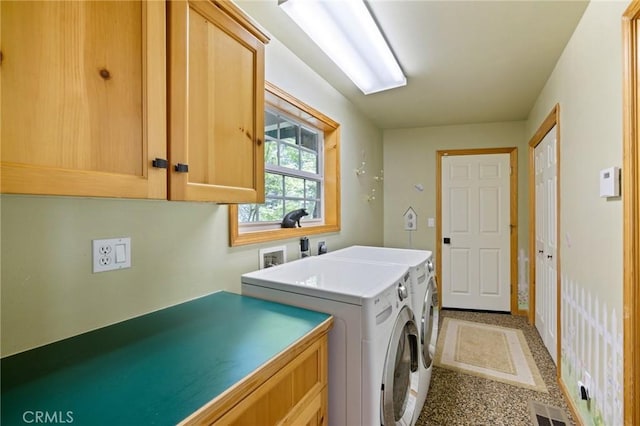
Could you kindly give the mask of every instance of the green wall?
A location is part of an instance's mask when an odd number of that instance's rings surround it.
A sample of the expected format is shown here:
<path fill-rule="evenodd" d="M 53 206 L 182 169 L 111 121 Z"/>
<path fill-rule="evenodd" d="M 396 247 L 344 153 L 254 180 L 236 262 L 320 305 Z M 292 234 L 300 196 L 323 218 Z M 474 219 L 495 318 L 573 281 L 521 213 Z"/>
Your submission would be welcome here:
<path fill-rule="evenodd" d="M 528 219 L 527 204 L 527 165 L 528 161 L 524 131 L 524 122 L 505 122 L 500 123 L 476 124 L 385 130 L 384 135 L 385 192 L 384 225 L 384 239 L 385 245 L 396 247 L 409 247 L 409 232 L 404 230 L 403 214 L 410 205 L 418 215 L 418 229 L 413 232 L 412 239 L 413 247 L 435 251 L 436 245 L 436 227 L 427 227 L 427 218 L 436 218 L 436 151 L 448 149 L 488 148 L 501 147 L 518 147 L 518 163 L 519 247 L 526 248 L 528 243 L 527 223 Z M 422 184 L 424 188 L 422 192 L 415 189 L 415 184 Z"/>
<path fill-rule="evenodd" d="M 234 248 L 228 247 L 228 207 L 211 203 L 197 203 L 139 200 L 2 195 L 0 199 L 1 213 L 1 355 L 5 356 L 172 305 L 218 290 L 240 291 L 240 274 L 258 269 L 258 248 L 286 244 L 289 261 L 298 257 L 298 241 L 294 239 L 259 245 Z M 326 241 L 330 250 L 353 244 L 381 245 L 383 241 L 382 225 L 383 207 L 381 190 L 375 202 L 366 202 L 366 195 L 378 182 L 357 177 L 353 171 L 359 166 L 362 152 L 366 152 L 369 176 L 382 169 L 382 132 L 348 101 L 276 40 L 272 39 L 266 49 L 266 79 L 341 123 L 342 232 L 310 237 L 313 253 L 319 240 Z M 91 239 L 126 236 L 132 237 L 132 265 L 131 269 L 95 274 L 91 272 Z"/>
<path fill-rule="evenodd" d="M 622 301 L 623 297 L 622 202 L 620 197 L 608 199 L 599 197 L 599 173 L 601 169 L 622 165 L 622 48 L 621 17 L 629 2 L 611 1 L 607 2 L 591 2 L 532 110 L 526 125 L 527 138 L 532 136 L 556 102 L 560 105 L 560 234 L 559 245 L 562 288 L 566 291 L 561 308 L 562 332 L 562 379 L 579 409 L 583 424 L 622 424 Z M 585 371 L 592 377 L 591 402 L 588 406 L 577 394 L 577 382 L 584 379 Z"/>

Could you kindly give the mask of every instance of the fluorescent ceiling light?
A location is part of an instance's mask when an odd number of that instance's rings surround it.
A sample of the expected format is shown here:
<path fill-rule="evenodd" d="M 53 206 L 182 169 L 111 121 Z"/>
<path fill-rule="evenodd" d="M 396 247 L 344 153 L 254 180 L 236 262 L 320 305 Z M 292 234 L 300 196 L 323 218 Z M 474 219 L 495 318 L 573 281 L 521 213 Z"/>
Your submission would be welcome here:
<path fill-rule="evenodd" d="M 406 78 L 365 4 L 363 0 L 279 0 L 279 5 L 342 70 L 360 89 L 365 95 L 406 85 Z"/>

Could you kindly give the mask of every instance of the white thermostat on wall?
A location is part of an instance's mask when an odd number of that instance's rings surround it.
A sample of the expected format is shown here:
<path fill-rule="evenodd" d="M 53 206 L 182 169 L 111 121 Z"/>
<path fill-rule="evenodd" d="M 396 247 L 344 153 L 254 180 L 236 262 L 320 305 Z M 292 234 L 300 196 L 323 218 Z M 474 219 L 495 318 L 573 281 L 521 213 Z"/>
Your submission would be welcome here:
<path fill-rule="evenodd" d="M 610 167 L 600 171 L 600 197 L 606 198 L 607 197 L 620 197 L 620 167 Z"/>

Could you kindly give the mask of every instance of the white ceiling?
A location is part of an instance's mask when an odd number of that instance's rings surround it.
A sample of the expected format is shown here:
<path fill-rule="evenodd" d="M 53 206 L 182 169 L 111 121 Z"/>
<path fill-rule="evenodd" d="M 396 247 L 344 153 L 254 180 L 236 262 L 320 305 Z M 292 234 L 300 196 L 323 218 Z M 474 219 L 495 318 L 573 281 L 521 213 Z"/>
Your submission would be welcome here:
<path fill-rule="evenodd" d="M 525 119 L 586 8 L 587 1 L 521 1 L 465 1 L 369 0 L 368 4 L 407 76 L 408 86 L 365 96 L 357 88 L 277 5 L 277 0 L 235 0 L 239 6 L 352 102 L 381 128 L 395 128 L 521 120 Z"/>

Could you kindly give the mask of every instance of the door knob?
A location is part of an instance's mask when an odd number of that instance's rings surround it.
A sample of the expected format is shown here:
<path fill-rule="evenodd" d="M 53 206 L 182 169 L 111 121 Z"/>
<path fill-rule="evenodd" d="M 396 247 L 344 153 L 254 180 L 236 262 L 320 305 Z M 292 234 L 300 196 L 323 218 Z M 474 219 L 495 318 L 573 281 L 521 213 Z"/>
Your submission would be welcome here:
<path fill-rule="evenodd" d="M 551 255 L 547 255 L 548 260 L 549 259 L 552 259 L 554 257 Z"/>
<path fill-rule="evenodd" d="M 540 254 L 543 254 L 544 252 L 544 250 L 538 250 L 539 255 Z"/>

